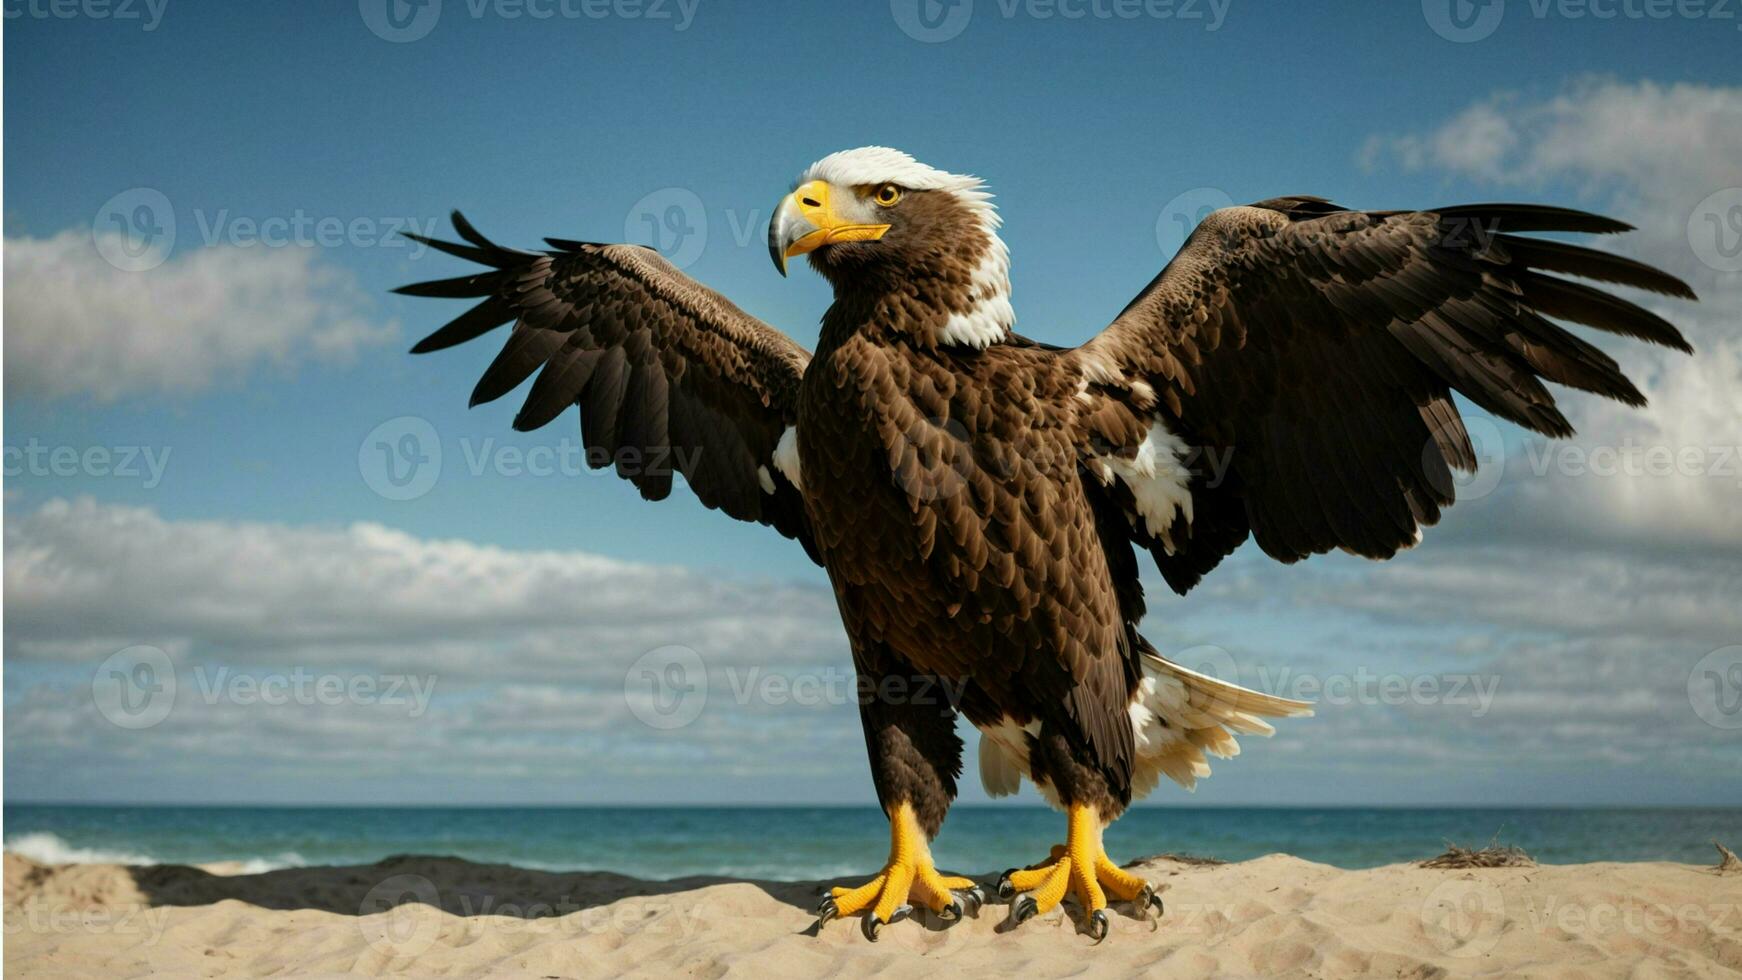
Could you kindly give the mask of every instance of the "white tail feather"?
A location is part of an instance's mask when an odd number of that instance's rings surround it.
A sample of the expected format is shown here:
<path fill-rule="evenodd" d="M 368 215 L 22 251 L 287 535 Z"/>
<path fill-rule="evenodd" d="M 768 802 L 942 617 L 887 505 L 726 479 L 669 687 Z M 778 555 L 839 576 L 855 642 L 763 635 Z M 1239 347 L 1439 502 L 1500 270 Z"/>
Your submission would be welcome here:
<path fill-rule="evenodd" d="M 1270 736 L 1275 730 L 1263 717 L 1310 717 L 1314 712 L 1310 703 L 1273 696 L 1234 685 L 1176 664 L 1146 650 L 1142 655 L 1143 677 L 1129 712 L 1135 736 L 1136 758 L 1133 774 L 1133 799 L 1145 797 L 1165 776 L 1189 790 L 1211 773 L 1206 755 L 1230 759 L 1241 752 L 1234 734 Z M 1001 725 L 981 727 L 979 762 L 982 784 L 989 795 L 996 797 L 1016 793 L 1022 775 L 1028 773 L 1028 735 L 1039 726 L 1021 727 L 1006 719 Z"/>
<path fill-rule="evenodd" d="M 1143 652 L 1143 676 L 1132 712 L 1137 738 L 1137 758 L 1133 776 L 1133 799 L 1151 792 L 1163 774 L 1190 791 L 1198 780 L 1211 774 L 1205 753 L 1229 759 L 1241 750 L 1234 734 L 1270 736 L 1275 729 L 1261 718 L 1312 716 L 1311 704 L 1261 693 L 1202 674 L 1147 651 Z"/>

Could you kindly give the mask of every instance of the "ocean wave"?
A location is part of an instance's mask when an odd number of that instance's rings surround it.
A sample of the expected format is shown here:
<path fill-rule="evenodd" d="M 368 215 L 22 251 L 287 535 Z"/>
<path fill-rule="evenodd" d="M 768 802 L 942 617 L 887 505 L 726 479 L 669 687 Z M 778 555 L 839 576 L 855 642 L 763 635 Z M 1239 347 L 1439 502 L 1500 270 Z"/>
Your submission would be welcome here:
<path fill-rule="evenodd" d="M 8 838 L 4 844 L 4 850 L 43 864 L 116 864 L 146 866 L 166 863 L 151 855 L 124 850 L 74 846 L 55 834 L 48 832 L 31 832 Z M 294 852 L 284 852 L 273 857 L 241 857 L 228 860 L 237 865 L 236 874 L 257 874 L 285 868 L 306 866 L 306 859 Z"/>
<path fill-rule="evenodd" d="M 116 850 L 75 847 L 53 833 L 33 832 L 6 839 L 4 846 L 5 850 L 44 864 L 74 864 L 105 863 L 139 865 L 153 865 L 159 863 L 156 859 L 146 855 Z"/>
<path fill-rule="evenodd" d="M 242 860 L 236 874 L 258 874 L 288 868 L 305 867 L 308 862 L 300 855 L 294 852 L 283 852 L 275 858 L 253 858 Z"/>

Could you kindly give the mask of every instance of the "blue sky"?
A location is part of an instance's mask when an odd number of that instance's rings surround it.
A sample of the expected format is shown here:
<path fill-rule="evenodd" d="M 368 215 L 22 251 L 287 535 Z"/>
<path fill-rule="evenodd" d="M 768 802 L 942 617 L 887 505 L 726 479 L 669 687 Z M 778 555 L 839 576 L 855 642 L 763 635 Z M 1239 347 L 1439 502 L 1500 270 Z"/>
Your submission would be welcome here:
<path fill-rule="evenodd" d="M 1639 441 L 1705 453 L 1699 472 L 1643 477 L 1534 470 L 1530 443 L 1490 426 L 1507 456 L 1419 550 L 1383 568 L 1334 557 L 1283 569 L 1245 551 L 1189 600 L 1156 597 L 1148 632 L 1167 650 L 1215 646 L 1254 684 L 1372 675 L 1494 682 L 1485 710 L 1439 695 L 1333 706 L 1224 764 L 1192 799 L 1202 802 L 1742 802 L 1737 729 L 1705 720 L 1687 687 L 1710 667 L 1729 685 L 1742 553 L 1737 479 L 1720 471 L 1742 410 L 1734 342 L 1738 278 L 1683 231 L 1710 195 L 1739 186 L 1737 18 L 1598 16 L 1581 7 L 1504 3 L 1492 33 L 1464 44 L 1435 33 L 1435 3 L 1169 5 L 975 2 L 958 34 L 931 44 L 904 33 L 913 5 L 773 3 L 604 8 L 493 2 L 446 0 L 427 35 L 397 44 L 371 32 L 376 3 L 166 3 L 158 20 L 41 16 L 48 6 L 8 0 L 5 39 L 7 796 L 20 799 L 287 801 L 871 800 L 853 712 L 726 696 L 756 669 L 831 681 L 848 663 L 820 573 L 786 540 L 706 511 L 680 491 L 656 507 L 608 475 L 515 473 L 513 452 L 577 442 L 573 414 L 534 434 L 508 429 L 518 399 L 465 410 L 490 343 L 414 359 L 404 349 L 458 309 L 386 293 L 396 284 L 457 273 L 462 264 L 387 236 L 461 208 L 493 238 L 528 247 L 544 236 L 649 242 L 683 254 L 687 271 L 809 346 L 829 292 L 814 275 L 776 276 L 762 240 L 769 209 L 807 162 L 835 149 L 878 142 L 989 180 L 1004 213 L 1019 331 L 1076 344 L 1103 325 L 1167 260 L 1173 211 L 1300 192 L 1371 208 L 1515 197 L 1614 211 L 1643 227 L 1628 249 L 1694 280 L 1709 303 L 1672 310 L 1703 350 L 1695 366 L 1631 352 L 1659 407 L 1643 420 L 1567 396 L 1593 447 Z M 418 716 L 378 703 L 260 705 L 191 696 L 223 669 L 248 676 L 429 677 L 435 694 Z M 168 721 L 136 732 L 103 725 L 90 678 L 113 653 L 139 644 L 166 651 L 183 691 Z M 669 644 L 699 649 L 711 679 L 709 708 L 679 730 L 640 725 L 623 712 L 629 664 Z M 368 442 L 405 433 L 404 417 L 422 420 L 442 453 L 441 476 L 409 501 L 372 489 Z M 126 272 L 97 257 L 104 236 L 144 200 L 175 221 L 174 246 L 160 266 Z M 274 222 L 343 225 L 331 242 L 261 244 L 253 231 Z M 647 237 L 672 204 L 690 236 Z M 674 596 L 685 613 L 665 622 L 654 598 Z M 109 473 L 137 446 L 140 476 Z M 43 463 L 56 448 L 79 453 L 76 467 Z"/>

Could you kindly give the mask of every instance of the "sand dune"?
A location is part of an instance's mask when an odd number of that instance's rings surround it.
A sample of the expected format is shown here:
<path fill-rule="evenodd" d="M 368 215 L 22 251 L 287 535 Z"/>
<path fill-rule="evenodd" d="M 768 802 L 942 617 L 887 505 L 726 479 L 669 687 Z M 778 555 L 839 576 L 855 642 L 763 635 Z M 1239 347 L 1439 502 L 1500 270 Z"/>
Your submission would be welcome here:
<path fill-rule="evenodd" d="M 1445 871 L 1401 865 L 1351 872 L 1278 854 L 1238 864 L 1201 866 L 1154 858 L 1136 868 L 1165 887 L 1166 915 L 1156 924 L 1121 915 L 1106 943 L 1094 947 L 1063 909 L 1009 931 L 1006 906 L 994 900 L 975 918 L 950 927 L 922 919 L 895 924 L 873 945 L 852 922 L 834 922 L 817 934 L 811 911 L 825 882 L 781 883 L 699 878 L 649 882 L 606 873 L 549 873 L 435 857 L 398 857 L 370 866 L 306 868 L 240 875 L 238 866 L 43 865 L 9 853 L 5 859 L 5 967 L 8 977 L 351 975 L 580 977 L 614 975 L 775 978 L 844 975 L 929 976 L 952 968 L 1034 977 L 1100 972 L 1178 976 L 1735 976 L 1742 968 L 1742 875 L 1679 864 L 1599 864 Z"/>

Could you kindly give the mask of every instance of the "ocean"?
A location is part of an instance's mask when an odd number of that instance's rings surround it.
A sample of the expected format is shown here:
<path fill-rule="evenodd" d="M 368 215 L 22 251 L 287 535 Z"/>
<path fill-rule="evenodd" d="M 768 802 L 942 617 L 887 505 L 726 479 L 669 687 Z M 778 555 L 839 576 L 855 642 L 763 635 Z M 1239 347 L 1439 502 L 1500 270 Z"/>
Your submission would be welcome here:
<path fill-rule="evenodd" d="M 8 805 L 4 807 L 4 847 L 44 862 L 198 863 L 239 860 L 252 871 L 303 865 L 368 864 L 395 854 L 445 855 L 547 870 L 606 870 L 647 878 L 710 875 L 778 879 L 807 879 L 869 873 L 880 865 L 888 847 L 886 823 L 875 808 L 740 807 L 736 808 L 656 807 L 565 808 L 155 807 Z M 1493 838 L 1522 847 L 1544 864 L 1639 860 L 1714 863 L 1713 838 L 1742 847 L 1742 809 L 1182 808 L 1145 807 L 1132 810 L 1106 833 L 1108 851 L 1118 862 L 1167 851 L 1237 861 L 1278 851 L 1348 869 L 1425 859 L 1442 851 L 1446 841 L 1479 846 Z M 1039 860 L 1065 830 L 1062 816 L 1045 808 L 958 806 L 932 849 L 941 867 L 975 874 Z"/>

